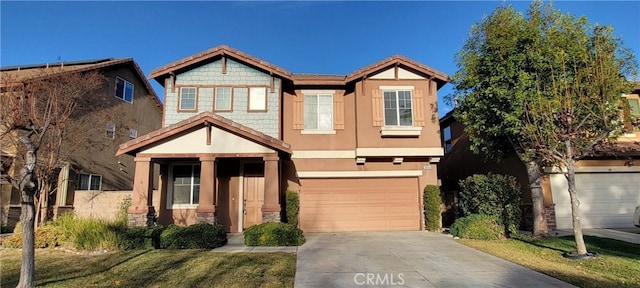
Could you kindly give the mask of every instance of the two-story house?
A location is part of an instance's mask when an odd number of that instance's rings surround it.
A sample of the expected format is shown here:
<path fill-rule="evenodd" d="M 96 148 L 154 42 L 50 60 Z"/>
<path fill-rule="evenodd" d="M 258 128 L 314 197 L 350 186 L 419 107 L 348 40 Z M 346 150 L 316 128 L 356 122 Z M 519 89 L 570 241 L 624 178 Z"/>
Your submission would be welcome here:
<path fill-rule="evenodd" d="M 298 191 L 300 196 L 300 226 L 305 231 L 418 230 L 422 228 L 422 191 L 427 184 L 437 185 L 436 165 L 443 153 L 440 139 L 437 112 L 437 91 L 450 80 L 446 74 L 401 56 L 394 56 L 346 75 L 296 74 L 227 46 L 219 46 L 168 64 L 151 72 L 150 77 L 163 85 L 165 101 L 163 128 L 121 145 L 117 155 L 128 154 L 135 156 L 136 167 L 132 207 L 129 211 L 132 225 L 144 225 L 150 217 L 156 217 L 160 224 L 190 225 L 198 222 L 219 222 L 230 232 L 239 232 L 252 225 L 272 221 L 280 221 L 286 190 Z M 153 206 L 153 168 L 156 163 L 160 166 L 160 205 Z"/>
<path fill-rule="evenodd" d="M 48 77 L 57 77 L 75 73 L 98 71 L 103 77 L 103 85 L 98 95 L 90 95 L 94 104 L 100 107 L 99 113 L 80 113 L 72 120 L 81 124 L 84 130 L 70 132 L 90 134 L 97 139 L 91 139 L 90 143 L 78 143 L 73 136 L 68 137 L 64 145 L 72 147 L 74 151 L 63 163 L 54 194 L 51 196 L 49 213 L 57 214 L 73 208 L 76 193 L 90 191 L 130 191 L 133 185 L 134 165 L 133 157 L 127 155 L 114 157 L 119 144 L 155 130 L 161 127 L 162 113 L 162 104 L 139 67 L 132 58 L 117 59 L 103 59 L 5 67 L 0 68 L 1 86 L 3 93 L 8 91 L 17 83 L 27 83 L 44 79 Z M 2 183 L 2 224 L 11 227 L 19 220 L 20 210 L 19 192 L 7 183 Z M 16 150 L 8 139 L 2 139 L 3 173 L 17 173 L 18 169 L 12 160 Z M 13 137 L 10 133 L 2 137 Z"/>
<path fill-rule="evenodd" d="M 622 95 L 624 132 L 617 140 L 614 147 L 610 147 L 607 151 L 601 151 L 576 163 L 576 185 L 579 192 L 581 223 L 583 228 L 628 228 L 633 227 L 632 217 L 636 206 L 640 204 L 640 167 L 637 163 L 640 159 L 640 131 L 637 125 L 631 125 L 640 119 L 640 84 L 631 93 Z M 486 160 L 484 155 L 473 154 L 470 150 L 470 142 L 462 124 L 456 120 L 453 111 L 440 119 L 445 154 L 440 164 L 438 172 L 442 180 L 442 190 L 446 196 L 449 209 L 445 214 L 445 225 L 450 225 L 455 219 L 455 196 L 458 189 L 458 181 L 474 174 L 484 174 L 489 172 L 512 175 L 519 180 L 523 197 L 523 216 L 522 229 L 532 229 L 531 195 L 525 165 L 514 155 L 499 162 Z M 542 186 L 545 212 L 548 229 L 572 229 L 571 208 L 566 178 L 558 168 L 545 168 Z"/>

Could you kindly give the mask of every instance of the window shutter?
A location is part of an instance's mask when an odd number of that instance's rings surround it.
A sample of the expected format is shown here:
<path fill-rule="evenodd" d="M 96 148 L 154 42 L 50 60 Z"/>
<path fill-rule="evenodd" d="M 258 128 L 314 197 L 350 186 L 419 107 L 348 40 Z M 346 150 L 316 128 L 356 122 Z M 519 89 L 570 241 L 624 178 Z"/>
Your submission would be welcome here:
<path fill-rule="evenodd" d="M 293 129 L 302 130 L 304 127 L 304 120 L 303 122 L 304 114 L 303 107 L 304 103 L 303 102 L 304 97 L 301 93 L 300 95 L 295 95 L 291 98 L 293 98 Z"/>
<path fill-rule="evenodd" d="M 424 90 L 417 89 L 413 91 L 414 93 L 413 97 L 414 103 L 413 111 L 414 115 L 414 120 L 415 126 L 425 126 L 425 115 L 424 94 Z"/>
<path fill-rule="evenodd" d="M 373 89 L 372 92 L 372 108 L 373 126 L 377 127 L 381 127 L 383 122 L 383 118 L 382 114 L 383 110 L 382 105 L 382 95 L 381 90 L 377 89 Z"/>
<path fill-rule="evenodd" d="M 336 130 L 340 130 L 344 129 L 344 92 L 340 91 L 338 91 L 334 94 L 333 101 L 334 124 L 334 129 Z"/>

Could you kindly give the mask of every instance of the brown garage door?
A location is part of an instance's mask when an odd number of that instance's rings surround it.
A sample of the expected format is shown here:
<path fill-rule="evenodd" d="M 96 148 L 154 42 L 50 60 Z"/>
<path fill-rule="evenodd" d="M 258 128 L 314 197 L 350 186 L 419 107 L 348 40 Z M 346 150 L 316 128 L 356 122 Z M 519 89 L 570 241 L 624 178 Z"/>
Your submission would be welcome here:
<path fill-rule="evenodd" d="M 364 179 L 302 179 L 300 197 L 300 225 L 302 230 L 306 232 L 363 231 L 416 230 L 420 230 L 420 219 L 418 182 L 416 178 L 368 178 Z"/>

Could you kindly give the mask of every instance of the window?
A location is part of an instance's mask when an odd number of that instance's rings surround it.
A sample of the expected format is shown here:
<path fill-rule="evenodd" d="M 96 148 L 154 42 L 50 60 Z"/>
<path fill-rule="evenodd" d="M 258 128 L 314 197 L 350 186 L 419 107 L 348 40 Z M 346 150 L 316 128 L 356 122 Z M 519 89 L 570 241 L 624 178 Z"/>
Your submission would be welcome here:
<path fill-rule="evenodd" d="M 412 96 L 410 90 L 401 90 L 391 91 L 387 90 L 383 91 L 384 103 L 384 122 L 385 126 L 413 126 L 412 109 Z"/>
<path fill-rule="evenodd" d="M 311 130 L 328 131 L 333 130 L 333 96 L 330 94 L 304 94 L 304 130 Z"/>
<path fill-rule="evenodd" d="M 88 174 L 79 174 L 78 190 L 101 190 L 101 179 L 102 177 L 100 175 Z"/>
<path fill-rule="evenodd" d="M 171 170 L 172 174 L 171 178 L 172 182 L 172 191 L 171 200 L 172 205 L 193 205 L 198 204 L 199 200 L 200 174 L 200 165 L 173 165 Z"/>
<path fill-rule="evenodd" d="M 115 97 L 116 97 L 125 101 L 129 103 L 132 103 L 133 101 L 134 85 L 130 82 L 123 79 L 119 77 L 116 77 Z"/>
<path fill-rule="evenodd" d="M 267 110 L 266 103 L 266 87 L 250 87 L 249 90 L 249 104 L 248 110 L 251 111 L 265 111 Z"/>
<path fill-rule="evenodd" d="M 630 115 L 635 116 L 640 116 L 640 101 L 639 99 L 635 99 L 627 98 L 630 110 Z"/>
<path fill-rule="evenodd" d="M 194 87 L 182 87 L 180 90 L 180 97 L 179 110 L 196 110 L 196 88 Z"/>
<path fill-rule="evenodd" d="M 448 126 L 443 129 L 444 149 L 446 154 L 452 151 L 452 141 L 451 128 L 452 127 Z"/>
<path fill-rule="evenodd" d="M 137 130 L 133 129 L 130 129 L 129 132 L 129 137 L 130 139 L 134 139 L 137 138 Z"/>
<path fill-rule="evenodd" d="M 231 88 L 229 87 L 217 87 L 215 91 L 215 97 L 214 110 L 219 111 L 231 111 L 232 109 L 232 95 Z"/>
<path fill-rule="evenodd" d="M 115 123 L 111 122 L 108 122 L 106 126 L 106 138 L 113 139 L 115 138 L 115 133 L 116 127 Z"/>

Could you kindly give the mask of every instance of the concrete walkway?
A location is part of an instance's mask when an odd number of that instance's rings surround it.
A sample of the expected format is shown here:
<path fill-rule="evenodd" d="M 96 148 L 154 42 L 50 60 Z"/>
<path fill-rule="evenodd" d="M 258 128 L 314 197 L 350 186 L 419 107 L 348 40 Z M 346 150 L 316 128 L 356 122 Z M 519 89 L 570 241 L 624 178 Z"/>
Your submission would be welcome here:
<path fill-rule="evenodd" d="M 636 244 L 640 244 L 640 228 L 621 228 L 617 229 L 583 229 L 583 235 L 595 236 L 603 238 L 607 238 L 614 239 Z M 552 236 L 556 236 L 560 237 L 564 236 L 573 235 L 573 230 L 560 230 L 551 232 Z"/>
<path fill-rule="evenodd" d="M 391 287 L 395 286 L 402 287 L 575 287 L 567 283 L 465 246 L 458 243 L 449 236 L 430 232 L 414 231 L 416 232 L 369 232 L 337 233 L 306 233 L 307 243 L 298 248 L 295 287 Z"/>
<path fill-rule="evenodd" d="M 261 252 L 265 253 L 280 252 L 284 252 L 293 253 L 297 252 L 298 246 L 269 247 L 253 247 L 244 245 L 244 235 L 241 233 L 235 233 L 233 234 L 227 234 L 228 243 L 221 247 L 212 250 L 212 252 L 223 252 L 227 253 L 232 252 Z"/>

